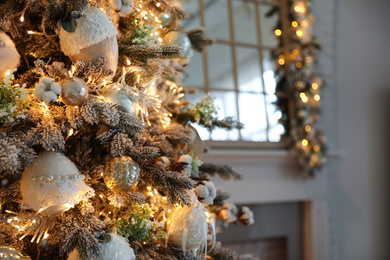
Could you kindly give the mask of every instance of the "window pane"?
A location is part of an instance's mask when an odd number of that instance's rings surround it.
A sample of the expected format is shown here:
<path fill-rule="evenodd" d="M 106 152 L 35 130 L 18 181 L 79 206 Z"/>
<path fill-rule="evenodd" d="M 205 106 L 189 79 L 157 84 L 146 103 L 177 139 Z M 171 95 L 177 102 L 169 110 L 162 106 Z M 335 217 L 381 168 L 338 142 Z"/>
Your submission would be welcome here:
<path fill-rule="evenodd" d="M 240 121 L 244 124 L 244 128 L 241 132 L 243 140 L 248 141 L 267 141 L 267 124 L 265 110 L 264 97 L 262 94 L 258 94 L 240 93 L 239 96 Z"/>
<path fill-rule="evenodd" d="M 206 29 L 207 35 L 219 39 L 229 40 L 230 38 L 229 30 L 228 13 L 228 8 L 226 0 L 203 0 L 204 4 Z"/>
<path fill-rule="evenodd" d="M 249 2 L 237 1 L 233 1 L 234 28 L 235 30 L 235 42 L 241 42 L 253 44 L 257 44 L 256 19 L 254 8 L 254 4 Z"/>
<path fill-rule="evenodd" d="M 219 109 L 218 114 L 219 120 L 227 117 L 232 117 L 237 120 L 237 114 L 236 93 L 233 91 L 212 91 L 211 96 L 215 98 L 215 104 Z M 212 140 L 233 140 L 231 141 L 239 140 L 239 134 L 238 130 L 227 131 L 222 129 L 217 129 L 212 132 L 211 136 Z"/>
<path fill-rule="evenodd" d="M 271 58 L 270 50 L 264 50 L 263 53 L 263 64 L 264 72 L 263 74 L 265 86 L 265 92 L 268 94 L 273 94 L 275 93 L 276 83 L 274 72 L 275 67 L 274 62 Z"/>
<path fill-rule="evenodd" d="M 237 47 L 236 50 L 238 75 L 239 89 L 241 91 L 251 91 L 260 93 L 263 90 L 262 85 L 260 65 L 259 58 L 259 54 L 257 50 L 258 49 L 250 48 Z"/>
<path fill-rule="evenodd" d="M 231 51 L 231 47 L 226 45 L 219 44 L 215 44 L 208 48 L 208 55 L 209 77 L 209 83 L 212 88 L 231 90 L 234 90 L 234 85 L 232 64 Z"/>
<path fill-rule="evenodd" d="M 285 132 L 283 125 L 279 123 L 279 119 L 280 119 L 282 115 L 280 111 L 275 104 L 276 100 L 277 102 L 277 97 L 274 95 L 268 95 L 266 96 L 267 102 L 267 109 L 269 124 L 269 141 L 272 142 L 279 142 L 280 140 L 281 135 Z"/>
<path fill-rule="evenodd" d="M 185 0 L 187 1 L 182 1 L 181 4 L 183 5 L 184 9 L 188 11 L 190 15 L 190 18 L 185 21 L 183 21 L 182 27 L 189 28 L 195 28 L 201 26 L 200 20 L 199 9 L 199 1 L 197 0 Z"/>
<path fill-rule="evenodd" d="M 261 30 L 262 42 L 262 46 L 271 47 L 275 47 L 277 46 L 277 42 L 275 38 L 274 31 L 274 27 L 277 23 L 278 19 L 278 15 L 274 15 L 271 17 L 266 17 L 266 13 L 270 11 L 273 7 L 269 5 L 259 5 L 260 20 Z"/>
<path fill-rule="evenodd" d="M 194 86 L 204 88 L 204 82 L 203 67 L 204 69 L 203 61 L 203 57 L 200 53 L 196 52 L 193 52 L 193 56 L 192 56 L 190 61 L 183 74 L 182 73 L 183 80 L 183 84 L 186 86 Z"/>

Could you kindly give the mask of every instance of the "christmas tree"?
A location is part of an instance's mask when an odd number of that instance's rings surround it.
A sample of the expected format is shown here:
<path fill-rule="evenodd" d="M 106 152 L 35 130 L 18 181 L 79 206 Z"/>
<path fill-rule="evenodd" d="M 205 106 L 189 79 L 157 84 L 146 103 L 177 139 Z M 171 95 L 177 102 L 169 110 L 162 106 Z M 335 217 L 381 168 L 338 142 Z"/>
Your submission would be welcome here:
<path fill-rule="evenodd" d="M 189 61 L 192 50 L 201 52 L 214 41 L 206 36 L 204 28 L 181 28 L 181 22 L 188 18 L 188 14 L 176 0 L 38 0 L 2 0 L 0 6 L 0 141 L 0 258 L 11 259 L 203 259 L 237 259 L 237 254 L 215 242 L 215 234 L 227 223 L 253 224 L 253 214 L 246 206 L 239 209 L 228 201 L 229 193 L 216 188 L 209 178 L 216 175 L 227 180 L 241 179 L 241 175 L 228 166 L 221 166 L 202 162 L 203 151 L 202 142 L 191 124 L 199 124 L 211 130 L 217 127 L 226 129 L 241 128 L 241 124 L 230 118 L 219 120 L 211 97 L 207 96 L 192 106 L 184 97 L 186 89 L 180 85 L 180 75 Z"/>

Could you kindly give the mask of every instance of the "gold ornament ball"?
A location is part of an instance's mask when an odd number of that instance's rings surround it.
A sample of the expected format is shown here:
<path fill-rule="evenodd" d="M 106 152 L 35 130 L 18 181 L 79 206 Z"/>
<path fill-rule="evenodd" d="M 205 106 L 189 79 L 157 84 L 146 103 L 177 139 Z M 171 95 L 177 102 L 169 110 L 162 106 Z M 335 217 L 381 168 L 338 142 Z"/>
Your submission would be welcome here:
<path fill-rule="evenodd" d="M 26 259 L 24 256 L 15 249 L 11 247 L 5 246 L 0 246 L 0 259 L 9 260 L 21 260 Z"/>
<path fill-rule="evenodd" d="M 62 100 L 66 105 L 73 106 L 78 106 L 82 104 L 87 100 L 88 96 L 88 87 L 86 83 L 82 79 L 75 77 L 73 77 L 66 80 L 62 87 Z"/>
<path fill-rule="evenodd" d="M 137 163 L 134 162 L 131 157 L 127 156 L 120 157 L 116 157 L 107 163 L 104 170 L 104 181 L 109 188 L 117 192 L 123 192 L 130 191 L 139 178 L 140 173 L 140 169 Z"/>

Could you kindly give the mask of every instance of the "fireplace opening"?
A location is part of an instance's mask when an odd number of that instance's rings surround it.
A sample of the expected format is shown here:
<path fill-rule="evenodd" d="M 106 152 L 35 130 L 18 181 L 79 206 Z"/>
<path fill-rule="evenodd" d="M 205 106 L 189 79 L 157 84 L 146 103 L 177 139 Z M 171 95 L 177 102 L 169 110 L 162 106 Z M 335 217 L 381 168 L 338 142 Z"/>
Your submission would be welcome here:
<path fill-rule="evenodd" d="M 255 215 L 255 224 L 247 227 L 240 227 L 230 224 L 228 228 L 224 229 L 222 234 L 217 236 L 218 240 L 222 242 L 223 246 L 234 250 L 239 254 L 240 259 L 251 260 L 300 260 L 304 259 L 303 254 L 303 246 L 304 242 L 303 233 L 303 203 L 297 202 L 295 203 L 279 203 L 251 205 L 250 207 Z"/>

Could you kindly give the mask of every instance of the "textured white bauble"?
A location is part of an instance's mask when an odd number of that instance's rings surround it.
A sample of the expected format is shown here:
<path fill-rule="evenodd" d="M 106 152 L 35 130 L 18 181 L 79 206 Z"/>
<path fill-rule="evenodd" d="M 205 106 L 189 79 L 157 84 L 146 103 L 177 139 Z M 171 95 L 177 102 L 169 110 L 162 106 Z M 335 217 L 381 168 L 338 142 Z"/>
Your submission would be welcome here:
<path fill-rule="evenodd" d="M 54 152 L 44 152 L 35 160 L 31 166 L 26 167 L 22 175 L 20 186 L 21 194 L 23 198 L 22 203 L 22 208 L 27 209 L 31 209 L 42 212 L 49 215 L 55 215 L 65 211 L 77 204 L 83 199 L 94 196 L 94 190 L 85 184 L 83 180 L 84 176 L 80 174 L 75 164 L 65 156 L 60 153 Z"/>
<path fill-rule="evenodd" d="M 5 33 L 0 31 L 0 80 L 6 77 L 5 73 L 6 74 L 9 70 L 17 68 L 19 64 L 20 59 L 20 55 L 16 49 L 14 44 L 11 38 Z"/>
<path fill-rule="evenodd" d="M 88 7 L 83 10 L 82 15 L 76 19 L 77 26 L 74 32 L 68 32 L 62 26 L 59 33 L 61 49 L 73 62 L 79 61 L 83 61 L 88 64 L 90 63 L 96 63 L 100 58 L 104 58 L 106 61 L 104 68 L 106 70 L 110 70 L 115 74 L 118 62 L 118 50 L 117 37 L 116 39 L 117 32 L 115 27 L 104 12 L 98 8 L 94 7 Z"/>
<path fill-rule="evenodd" d="M 130 247 L 128 241 L 127 243 L 126 239 L 119 235 L 114 233 L 110 233 L 111 237 L 111 241 L 107 243 L 101 243 L 102 251 L 103 251 L 102 256 L 92 259 L 90 260 L 135 260 L 136 258 L 134 252 L 134 250 Z M 77 250 L 74 250 L 69 254 L 68 259 L 69 260 L 80 260 Z"/>

